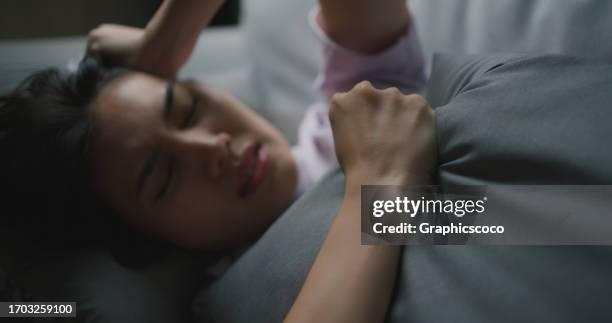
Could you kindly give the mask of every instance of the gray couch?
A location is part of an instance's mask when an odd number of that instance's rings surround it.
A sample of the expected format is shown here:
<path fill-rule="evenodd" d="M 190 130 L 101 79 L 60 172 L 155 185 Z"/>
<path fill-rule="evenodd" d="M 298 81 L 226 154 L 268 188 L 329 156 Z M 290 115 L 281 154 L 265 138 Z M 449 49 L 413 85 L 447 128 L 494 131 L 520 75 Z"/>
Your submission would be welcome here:
<path fill-rule="evenodd" d="M 609 321 L 610 312 L 601 312 L 610 296 L 606 275 L 610 266 L 610 249 L 606 247 L 537 248 L 463 247 L 408 248 L 403 261 L 395 305 L 391 310 L 391 320 L 485 322 L 503 313 L 499 321 Z M 311 86 L 319 60 L 316 40 L 306 25 L 306 13 L 315 1 L 246 0 L 242 27 L 206 31 L 193 58 L 183 70 L 183 75 L 225 87 L 275 123 L 292 139 L 304 108 L 319 97 Z M 612 5 L 609 1 L 539 0 L 411 0 L 411 6 L 426 54 L 444 52 L 453 55 L 504 52 L 572 54 L 612 61 L 612 19 Z M 337 171 L 301 200 L 280 219 L 261 240 L 240 259 L 224 277 L 207 290 L 201 291 L 194 305 L 199 317 L 221 322 L 259 321 L 266 322 L 278 320 L 292 301 L 314 256 L 341 195 L 342 177 Z M 124 322 L 136 321 L 165 322 L 182 310 L 188 311 L 192 304 L 166 301 L 191 292 L 194 280 L 184 279 L 184 290 L 171 286 L 175 273 L 188 271 L 199 277 L 200 255 L 169 257 L 167 262 L 139 272 L 117 267 L 103 250 L 67 259 L 73 271 L 49 272 L 46 268 L 57 265 L 45 261 L 32 269 L 30 294 L 50 295 L 79 296 L 74 286 L 80 282 L 105 282 L 90 284 L 89 297 L 95 298 L 97 288 L 105 285 L 107 293 L 101 303 L 89 302 L 81 314 L 81 320 Z M 0 42 L 0 88 L 4 91 L 32 70 L 50 65 L 62 66 L 79 57 L 84 47 L 84 38 Z M 302 230 L 299 239 L 282 244 L 275 243 L 297 219 L 326 212 L 318 223 L 310 223 L 312 229 Z M 114 311 L 123 302 L 120 291 L 127 286 L 134 290 L 133 295 L 151 295 L 153 307 L 144 302 L 135 310 Z M 579 304 L 573 313 L 564 301 L 573 295 L 585 296 L 590 303 Z M 585 316 L 591 306 L 599 311 L 593 316 Z M 52 281 L 43 293 L 37 286 Z M 139 282 L 129 287 L 130 278 Z M 56 267 L 67 266 L 65 261 Z M 601 260 L 593 266 L 593 259 Z"/>

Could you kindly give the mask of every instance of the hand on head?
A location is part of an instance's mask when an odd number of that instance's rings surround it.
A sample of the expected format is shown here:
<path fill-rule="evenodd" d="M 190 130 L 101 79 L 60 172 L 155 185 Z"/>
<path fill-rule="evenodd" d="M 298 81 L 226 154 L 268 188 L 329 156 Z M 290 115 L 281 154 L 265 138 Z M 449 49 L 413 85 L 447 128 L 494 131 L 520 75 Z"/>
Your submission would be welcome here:
<path fill-rule="evenodd" d="M 139 28 L 113 24 L 103 24 L 91 31 L 88 36 L 87 49 L 88 54 L 103 59 L 108 62 L 116 65 L 127 66 L 136 66 L 144 40 L 144 30 Z"/>

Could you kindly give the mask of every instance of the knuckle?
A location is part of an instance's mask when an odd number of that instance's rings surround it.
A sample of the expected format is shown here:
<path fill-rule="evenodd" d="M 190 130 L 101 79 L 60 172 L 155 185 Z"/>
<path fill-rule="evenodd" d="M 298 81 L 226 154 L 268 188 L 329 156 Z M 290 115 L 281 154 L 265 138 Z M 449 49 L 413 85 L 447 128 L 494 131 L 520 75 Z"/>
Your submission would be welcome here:
<path fill-rule="evenodd" d="M 433 110 L 428 106 L 430 105 L 422 105 L 417 108 L 416 112 L 418 120 L 428 123 L 434 120 L 434 114 Z"/>
<path fill-rule="evenodd" d="M 391 87 L 382 91 L 383 95 L 388 99 L 395 105 L 400 105 L 404 98 L 404 96 L 401 92 L 397 87 Z"/>
<path fill-rule="evenodd" d="M 423 96 L 416 94 L 411 94 L 407 96 L 407 98 L 411 103 L 412 104 L 417 107 L 428 106 L 428 102 L 427 101 Z"/>
<path fill-rule="evenodd" d="M 87 38 L 88 43 L 90 43 L 99 42 L 102 37 L 104 32 L 105 32 L 106 26 L 107 25 L 102 24 L 93 29 L 88 33 Z"/>
<path fill-rule="evenodd" d="M 101 33 L 99 32 L 103 31 L 108 28 L 107 25 L 108 24 L 100 24 L 96 26 L 92 31 L 94 33 Z"/>
<path fill-rule="evenodd" d="M 336 117 L 334 116 L 339 113 L 338 110 L 341 109 L 342 104 L 341 102 L 344 96 L 345 95 L 341 93 L 337 93 L 332 96 L 332 97 L 330 101 L 328 115 L 329 113 L 330 120 L 332 120 Z"/>
<path fill-rule="evenodd" d="M 420 120 L 424 120 L 423 121 L 428 123 L 434 120 L 434 114 L 432 109 L 427 106 L 425 106 L 425 107 L 419 110 L 419 116 Z"/>
<path fill-rule="evenodd" d="M 410 94 L 412 95 L 405 96 L 406 100 L 406 105 L 412 110 L 414 115 L 417 120 L 426 121 L 433 119 L 434 114 L 427 100 L 423 96 L 416 94 Z"/>
<path fill-rule="evenodd" d="M 87 41 L 86 48 L 87 51 L 90 52 L 95 52 L 99 50 L 99 43 L 98 39 L 94 36 L 90 36 Z"/>
<path fill-rule="evenodd" d="M 428 102 L 423 96 L 415 94 L 412 94 L 407 97 L 410 106 L 414 109 L 419 112 L 428 111 L 432 110 L 431 109 Z"/>
<path fill-rule="evenodd" d="M 353 88 L 352 92 L 368 97 L 372 97 L 376 95 L 378 91 L 374 88 L 370 82 L 366 80 L 359 83 Z"/>
<path fill-rule="evenodd" d="M 402 94 L 400 90 L 396 87 L 389 87 L 385 89 L 384 88 L 383 93 L 391 97 L 400 97 Z"/>
<path fill-rule="evenodd" d="M 330 105 L 333 107 L 341 105 L 341 103 L 345 95 L 344 93 L 336 93 L 334 94 L 333 94 L 330 101 Z"/>
<path fill-rule="evenodd" d="M 90 31 L 87 36 L 87 40 L 91 42 L 92 41 L 97 39 L 98 37 L 99 31 L 99 27 Z"/>
<path fill-rule="evenodd" d="M 373 87 L 371 83 L 369 81 L 365 80 L 360 82 L 356 85 L 355 85 L 354 89 L 359 90 L 364 90 L 373 89 Z"/>

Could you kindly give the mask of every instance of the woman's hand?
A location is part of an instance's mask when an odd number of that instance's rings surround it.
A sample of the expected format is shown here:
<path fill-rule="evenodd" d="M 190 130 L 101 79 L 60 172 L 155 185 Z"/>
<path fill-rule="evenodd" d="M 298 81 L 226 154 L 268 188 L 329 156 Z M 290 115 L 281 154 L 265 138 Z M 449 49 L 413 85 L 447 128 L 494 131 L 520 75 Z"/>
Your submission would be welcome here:
<path fill-rule="evenodd" d="M 145 29 L 141 29 L 117 25 L 105 24 L 95 29 L 89 34 L 88 45 L 88 52 L 101 57 L 113 63 L 127 66 L 170 79 L 175 78 L 179 70 L 189 58 L 197 42 L 200 33 L 210 21 L 222 4 L 224 0 L 165 0 L 147 25 Z"/>
<path fill-rule="evenodd" d="M 91 31 L 88 36 L 87 53 L 100 58 L 109 63 L 116 65 L 129 67 L 163 77 L 173 79 L 182 65 L 187 61 L 195 45 L 197 33 L 188 39 L 183 39 L 178 36 L 172 40 L 159 31 L 161 27 L 149 27 L 150 30 L 115 24 L 103 24 Z"/>
<path fill-rule="evenodd" d="M 436 169 L 436 140 L 434 115 L 426 100 L 417 95 L 403 95 L 395 88 L 378 91 L 367 82 L 362 82 L 347 93 L 336 94 L 331 100 L 330 117 L 338 159 L 347 179 L 343 202 L 304 284 L 284 322 L 383 322 L 390 303 L 399 261 L 400 250 L 397 246 L 361 245 L 361 184 L 423 185 L 431 183 Z"/>
<path fill-rule="evenodd" d="M 358 185 L 365 184 L 425 184 L 432 183 L 436 170 L 436 138 L 434 114 L 428 103 L 423 97 L 416 95 L 403 95 L 396 87 L 378 91 L 368 81 L 360 83 L 347 93 L 336 94 L 332 99 L 330 109 L 330 117 L 338 160 L 347 178 L 347 184 L 354 183 Z"/>
<path fill-rule="evenodd" d="M 138 59 L 144 40 L 144 29 L 114 24 L 103 24 L 90 32 L 88 36 L 87 49 L 88 54 L 94 55 L 117 65 L 137 67 L 138 63 Z"/>

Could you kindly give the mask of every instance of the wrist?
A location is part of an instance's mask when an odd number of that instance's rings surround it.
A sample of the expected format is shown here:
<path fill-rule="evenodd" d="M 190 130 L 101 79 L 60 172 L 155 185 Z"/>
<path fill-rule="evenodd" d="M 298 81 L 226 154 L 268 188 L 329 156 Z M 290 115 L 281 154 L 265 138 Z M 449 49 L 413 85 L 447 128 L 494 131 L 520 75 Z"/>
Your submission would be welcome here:
<path fill-rule="evenodd" d="M 173 79 L 181 66 L 175 52 L 163 47 L 166 46 L 172 48 L 173 46 L 168 45 L 169 41 L 162 39 L 161 40 L 159 35 L 151 35 L 146 32 L 137 47 L 134 57 L 134 61 L 130 65 L 140 70 L 166 78 Z"/>
<path fill-rule="evenodd" d="M 346 182 L 347 188 L 359 188 L 363 185 L 430 185 L 434 183 L 433 176 L 425 171 L 420 172 L 400 171 L 395 171 L 379 172 L 366 168 L 356 169 L 352 170 L 346 174 Z"/>
<path fill-rule="evenodd" d="M 333 0 L 331 1 L 321 1 L 320 8 L 315 20 L 328 37 L 345 49 L 366 55 L 374 55 L 383 51 L 393 45 L 404 34 L 411 24 L 411 17 L 404 1 L 390 1 L 384 5 L 368 0 L 361 0 L 347 8 L 344 3 Z"/>

